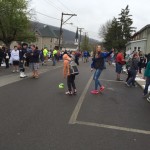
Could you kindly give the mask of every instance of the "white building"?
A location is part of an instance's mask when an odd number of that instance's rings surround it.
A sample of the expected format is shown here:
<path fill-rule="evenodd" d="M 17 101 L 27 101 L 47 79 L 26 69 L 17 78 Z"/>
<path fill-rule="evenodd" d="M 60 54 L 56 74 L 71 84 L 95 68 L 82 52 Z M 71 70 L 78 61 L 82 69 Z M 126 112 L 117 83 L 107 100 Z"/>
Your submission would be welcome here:
<path fill-rule="evenodd" d="M 137 32 L 132 36 L 132 40 L 126 44 L 126 52 L 128 53 L 132 53 L 134 51 L 139 51 L 137 50 L 143 51 L 144 54 L 146 54 L 150 53 L 150 24 L 148 25 L 147 25 Z"/>

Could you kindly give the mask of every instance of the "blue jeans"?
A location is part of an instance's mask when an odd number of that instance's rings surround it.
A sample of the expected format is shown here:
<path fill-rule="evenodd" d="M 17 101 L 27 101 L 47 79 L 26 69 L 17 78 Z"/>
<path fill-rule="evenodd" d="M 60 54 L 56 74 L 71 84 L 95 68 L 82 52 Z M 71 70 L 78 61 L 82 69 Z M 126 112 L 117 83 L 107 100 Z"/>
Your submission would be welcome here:
<path fill-rule="evenodd" d="M 144 94 L 147 94 L 148 92 L 148 88 L 150 84 L 150 77 L 146 77 L 146 84 L 144 90 Z"/>
<path fill-rule="evenodd" d="M 127 82 L 130 86 L 131 83 L 134 87 L 135 83 L 135 80 L 137 72 L 136 70 L 130 70 L 131 76 Z"/>
<path fill-rule="evenodd" d="M 53 66 L 57 65 L 56 64 L 56 59 L 57 58 L 53 57 Z"/>
<path fill-rule="evenodd" d="M 99 79 L 100 75 L 102 71 L 101 69 L 96 69 L 95 73 L 94 74 L 93 80 L 95 80 L 95 90 L 99 89 L 98 88 L 98 86 L 102 87 L 101 86 Z"/>

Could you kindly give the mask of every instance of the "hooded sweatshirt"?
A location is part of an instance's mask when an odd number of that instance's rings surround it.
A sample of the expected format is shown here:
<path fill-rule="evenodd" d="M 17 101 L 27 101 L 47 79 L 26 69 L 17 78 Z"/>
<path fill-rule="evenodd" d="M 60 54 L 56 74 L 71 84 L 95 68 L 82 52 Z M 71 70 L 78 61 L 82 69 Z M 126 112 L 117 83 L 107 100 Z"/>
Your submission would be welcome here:
<path fill-rule="evenodd" d="M 64 64 L 63 71 L 64 77 L 65 77 L 69 75 L 70 75 L 69 65 L 69 61 L 72 59 L 66 54 L 64 54 L 63 57 Z"/>

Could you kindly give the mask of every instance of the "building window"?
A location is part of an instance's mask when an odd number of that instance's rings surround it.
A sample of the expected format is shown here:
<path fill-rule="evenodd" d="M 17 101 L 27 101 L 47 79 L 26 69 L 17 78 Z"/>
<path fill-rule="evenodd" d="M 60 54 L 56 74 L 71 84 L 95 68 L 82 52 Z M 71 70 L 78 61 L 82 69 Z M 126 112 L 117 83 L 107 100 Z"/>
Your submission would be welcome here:
<path fill-rule="evenodd" d="M 142 50 L 140 49 L 142 48 L 138 47 L 138 51 Z"/>
<path fill-rule="evenodd" d="M 138 50 L 137 49 L 137 47 L 134 47 L 134 51 Z"/>
<path fill-rule="evenodd" d="M 53 41 L 51 37 L 50 43 L 51 42 Z"/>

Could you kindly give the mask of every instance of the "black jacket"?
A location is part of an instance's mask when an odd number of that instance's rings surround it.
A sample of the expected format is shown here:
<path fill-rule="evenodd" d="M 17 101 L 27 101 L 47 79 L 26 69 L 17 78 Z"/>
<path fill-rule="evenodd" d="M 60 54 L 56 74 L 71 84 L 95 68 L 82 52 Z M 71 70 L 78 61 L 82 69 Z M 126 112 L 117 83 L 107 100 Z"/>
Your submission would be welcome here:
<path fill-rule="evenodd" d="M 39 61 L 39 56 L 40 52 L 41 51 L 37 50 L 32 51 L 32 49 L 29 53 L 29 62 L 32 63 L 38 63 Z"/>
<path fill-rule="evenodd" d="M 3 59 L 4 57 L 4 52 L 1 48 L 0 50 L 0 58 Z"/>

